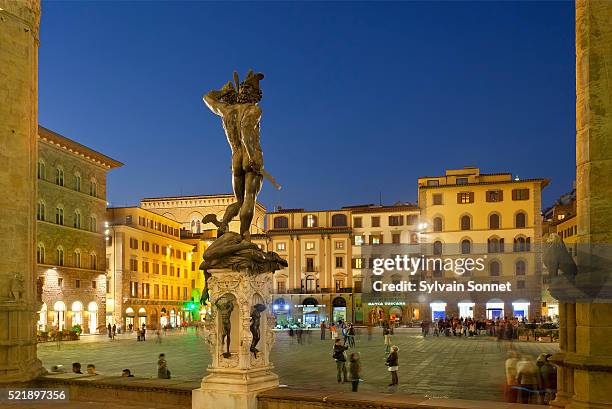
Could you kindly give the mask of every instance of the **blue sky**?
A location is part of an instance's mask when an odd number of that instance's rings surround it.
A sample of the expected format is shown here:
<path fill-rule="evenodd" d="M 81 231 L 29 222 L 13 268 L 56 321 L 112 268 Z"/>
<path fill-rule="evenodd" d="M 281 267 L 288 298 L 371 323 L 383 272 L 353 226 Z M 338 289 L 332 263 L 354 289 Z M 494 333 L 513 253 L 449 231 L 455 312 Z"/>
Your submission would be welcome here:
<path fill-rule="evenodd" d="M 264 72 L 261 135 L 266 169 L 284 186 L 280 192 L 265 184 L 259 199 L 270 209 L 275 206 L 329 209 L 351 204 L 404 201 L 417 201 L 417 176 L 442 174 L 447 167 L 478 166 L 485 172 L 509 171 L 522 177 L 549 177 L 553 183 L 543 191 L 545 206 L 570 189 L 575 176 L 575 100 L 574 7 L 572 2 L 342 2 L 336 3 L 268 2 L 75 2 L 43 1 L 39 70 L 39 123 L 125 163 L 125 167 L 109 172 L 108 199 L 113 205 L 135 204 L 143 197 L 231 192 L 230 152 L 218 118 L 202 105 L 202 94 L 227 82 L 236 68 L 243 77 L 249 68 Z"/>

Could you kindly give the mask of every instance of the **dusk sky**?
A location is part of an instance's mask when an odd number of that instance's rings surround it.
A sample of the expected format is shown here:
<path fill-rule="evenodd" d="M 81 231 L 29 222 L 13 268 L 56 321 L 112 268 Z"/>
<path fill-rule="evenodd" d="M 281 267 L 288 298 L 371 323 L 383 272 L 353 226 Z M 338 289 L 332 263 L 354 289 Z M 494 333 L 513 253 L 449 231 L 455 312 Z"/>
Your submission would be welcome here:
<path fill-rule="evenodd" d="M 264 3 L 43 1 L 39 62 L 39 121 L 42 125 L 123 162 L 125 167 L 111 171 L 108 178 L 108 200 L 113 206 L 136 204 L 144 197 L 231 192 L 230 151 L 219 119 L 202 104 L 202 94 L 227 82 L 236 68 L 242 79 L 249 68 L 264 72 L 261 138 L 266 169 L 284 186 L 279 192 L 266 182 L 259 199 L 270 211 L 274 206 L 327 209 L 356 204 L 385 202 L 417 201 L 417 177 L 443 174 L 445 169 L 477 165 L 485 172 L 511 172 L 523 178 L 546 177 L 553 181 L 544 191 L 543 208 L 570 189 L 575 176 L 575 67 L 573 2 L 454 2 Z"/>

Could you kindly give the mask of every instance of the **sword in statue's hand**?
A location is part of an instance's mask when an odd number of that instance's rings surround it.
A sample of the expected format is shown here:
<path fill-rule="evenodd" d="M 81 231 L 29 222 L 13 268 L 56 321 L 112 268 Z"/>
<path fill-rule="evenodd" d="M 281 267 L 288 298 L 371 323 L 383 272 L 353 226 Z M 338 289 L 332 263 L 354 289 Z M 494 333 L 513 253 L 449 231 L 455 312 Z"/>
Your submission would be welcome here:
<path fill-rule="evenodd" d="M 276 182 L 276 181 L 273 176 L 268 173 L 265 169 L 262 169 L 262 174 L 277 190 L 281 190 L 282 186 Z"/>

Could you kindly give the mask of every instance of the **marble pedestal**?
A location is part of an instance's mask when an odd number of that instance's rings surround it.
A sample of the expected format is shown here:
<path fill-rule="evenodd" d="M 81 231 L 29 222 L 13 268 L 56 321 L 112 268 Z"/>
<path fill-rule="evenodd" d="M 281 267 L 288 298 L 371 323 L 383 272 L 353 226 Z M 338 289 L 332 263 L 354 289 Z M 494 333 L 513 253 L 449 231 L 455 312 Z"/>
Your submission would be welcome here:
<path fill-rule="evenodd" d="M 208 281 L 211 303 L 213 304 L 212 313 L 205 325 L 206 338 L 212 358 L 212 362 L 207 369 L 209 374 L 202 379 L 201 387 L 192 391 L 192 409 L 257 409 L 257 394 L 262 391 L 277 387 L 279 382 L 269 358 L 274 341 L 274 318 L 271 312 L 272 290 L 272 273 L 253 275 L 242 272 L 221 269 L 211 270 L 212 276 Z M 231 316 L 231 329 L 230 356 L 226 357 L 226 344 L 222 342 L 223 326 L 219 309 L 215 304 L 220 298 L 231 299 L 234 307 Z M 261 313 L 260 328 L 261 339 L 256 347 L 259 351 L 256 358 L 250 349 L 253 336 L 250 330 L 251 322 L 251 313 L 255 304 L 263 304 L 267 309 Z"/>

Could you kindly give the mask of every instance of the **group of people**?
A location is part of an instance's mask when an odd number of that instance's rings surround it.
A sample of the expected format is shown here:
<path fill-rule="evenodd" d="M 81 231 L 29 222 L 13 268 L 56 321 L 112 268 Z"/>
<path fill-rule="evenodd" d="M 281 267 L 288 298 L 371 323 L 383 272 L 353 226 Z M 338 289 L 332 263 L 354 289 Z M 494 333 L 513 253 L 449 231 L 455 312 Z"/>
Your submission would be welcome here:
<path fill-rule="evenodd" d="M 441 319 L 432 321 L 424 321 L 420 324 L 421 328 L 421 334 L 425 337 L 431 334 L 434 336 L 459 336 L 470 337 L 482 335 L 493 336 L 501 340 L 511 340 L 517 338 L 518 328 L 524 323 L 516 319 L 508 319 L 507 317 L 494 319 L 478 320 L 471 318 L 455 317 Z"/>
<path fill-rule="evenodd" d="M 352 352 L 348 358 L 348 369 L 347 366 L 347 349 L 355 347 L 355 329 L 352 324 L 347 324 L 341 321 L 334 323 L 330 326 L 331 335 L 334 342 L 332 357 L 336 363 L 337 377 L 337 383 L 349 382 L 349 376 L 353 392 L 357 392 L 359 384 L 362 381 L 361 376 L 362 366 L 359 352 Z M 399 383 L 398 375 L 399 363 L 399 348 L 395 345 L 391 345 L 391 337 L 393 333 L 393 325 L 386 321 L 383 321 L 383 332 L 386 357 L 385 364 L 391 376 L 391 382 L 388 386 L 397 386 Z M 324 340 L 325 327 L 325 323 L 321 322 L 321 339 Z M 339 337 L 338 329 L 341 329 L 344 340 Z M 367 337 L 371 336 L 370 330 Z"/>
<path fill-rule="evenodd" d="M 516 403 L 527 403 L 548 405 L 550 401 L 555 399 L 557 387 L 557 369 L 555 365 L 549 361 L 550 354 L 540 354 L 535 362 L 527 355 L 522 355 L 512 350 L 508 352 L 508 357 L 505 362 L 506 385 L 505 392 L 505 397 L 507 402 Z"/>
<path fill-rule="evenodd" d="M 158 359 L 158 372 L 157 377 L 161 379 L 170 379 L 170 371 L 167 364 L 164 353 L 160 353 Z M 72 365 L 72 373 L 79 374 L 84 374 L 82 371 L 82 366 L 80 362 L 74 362 Z M 94 364 L 88 364 L 86 368 L 86 375 L 99 375 Z M 63 373 L 62 365 L 54 365 L 51 369 L 51 373 Z M 134 376 L 131 370 L 126 368 L 122 370 L 122 377 L 134 377 Z"/>
<path fill-rule="evenodd" d="M 344 345 L 348 345 L 348 347 L 353 348 L 355 347 L 355 340 L 356 330 L 352 323 L 348 323 L 342 320 L 339 320 L 338 323 L 333 322 L 329 327 L 331 339 L 335 340 L 342 338 L 344 341 Z M 321 340 L 325 340 L 328 327 L 325 321 L 320 322 Z"/>

